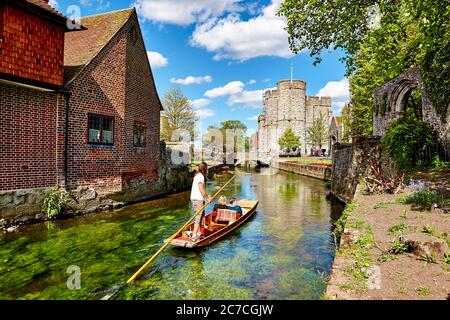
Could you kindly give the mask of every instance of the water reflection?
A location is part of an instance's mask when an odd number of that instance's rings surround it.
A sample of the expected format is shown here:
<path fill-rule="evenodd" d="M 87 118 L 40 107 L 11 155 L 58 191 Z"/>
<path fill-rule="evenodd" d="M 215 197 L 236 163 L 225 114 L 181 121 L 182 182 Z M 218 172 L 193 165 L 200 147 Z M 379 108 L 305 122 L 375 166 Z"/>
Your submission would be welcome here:
<path fill-rule="evenodd" d="M 340 209 L 334 209 L 325 197 L 326 191 L 321 181 L 282 172 L 275 173 L 270 169 L 262 169 L 260 173 L 252 172 L 236 172 L 240 176 L 223 191 L 228 196 L 260 200 L 257 214 L 245 225 L 232 235 L 210 247 L 196 251 L 190 251 L 171 248 L 165 251 L 134 285 L 122 288 L 116 298 L 123 299 L 318 299 L 323 293 L 326 285 L 324 277 L 329 273 L 334 253 L 334 245 L 331 236 L 331 221 Z M 122 284 L 189 216 L 189 191 L 157 200 L 136 204 L 121 210 L 25 227 L 21 232 L 0 237 L 0 299 L 97 299 L 113 288 Z M 79 265 L 82 271 L 81 290 L 67 290 L 65 269 L 72 264 Z M 207 182 L 208 193 L 212 193 L 229 178 L 230 174 L 219 176 Z"/>

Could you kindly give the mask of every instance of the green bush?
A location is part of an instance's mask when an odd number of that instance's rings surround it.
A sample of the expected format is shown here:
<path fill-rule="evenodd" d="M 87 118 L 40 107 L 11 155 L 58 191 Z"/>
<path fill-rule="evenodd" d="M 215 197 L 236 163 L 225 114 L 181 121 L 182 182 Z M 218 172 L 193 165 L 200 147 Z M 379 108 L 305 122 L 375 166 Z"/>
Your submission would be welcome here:
<path fill-rule="evenodd" d="M 404 172 L 410 172 L 415 170 L 419 166 L 430 165 L 430 163 L 419 163 L 419 153 L 421 148 L 425 145 L 435 145 L 437 142 L 437 137 L 430 124 L 422 121 L 399 119 L 388 127 L 386 132 L 382 139 L 382 146 L 391 156 L 397 169 Z"/>
<path fill-rule="evenodd" d="M 424 188 L 424 189 L 418 191 L 402 199 L 402 203 L 415 205 L 423 207 L 427 207 L 433 204 L 439 204 L 441 201 L 439 196 L 437 193 Z"/>
<path fill-rule="evenodd" d="M 61 190 L 57 188 L 54 188 L 50 193 L 44 200 L 43 205 L 42 211 L 48 218 L 52 219 L 58 216 L 60 213 L 65 203 L 69 200 L 69 196 L 67 192 L 65 190 Z"/>

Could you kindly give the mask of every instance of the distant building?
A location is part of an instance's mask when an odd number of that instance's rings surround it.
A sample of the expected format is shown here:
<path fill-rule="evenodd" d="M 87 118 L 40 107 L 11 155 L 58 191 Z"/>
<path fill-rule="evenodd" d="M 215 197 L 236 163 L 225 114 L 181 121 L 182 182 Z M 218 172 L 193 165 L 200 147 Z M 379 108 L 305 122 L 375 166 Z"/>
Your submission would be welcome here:
<path fill-rule="evenodd" d="M 69 30 L 66 23 L 67 18 L 48 5 L 48 0 L 13 0 L 0 3 L 0 191 L 23 189 L 28 192 L 35 189 L 62 186 L 69 190 L 85 187 L 93 188 L 99 195 L 125 190 L 131 186 L 157 180 L 158 176 L 160 144 L 160 111 L 162 107 L 157 93 L 135 9 L 128 9 L 81 18 L 82 29 Z"/>
<path fill-rule="evenodd" d="M 342 117 L 338 116 L 333 116 L 331 120 L 330 127 L 329 132 L 330 130 L 330 137 L 332 142 L 342 142 L 343 138 L 344 131 L 344 127 L 342 119 Z"/>
<path fill-rule="evenodd" d="M 327 128 L 330 122 L 332 113 L 332 102 L 330 97 L 324 97 L 306 96 L 306 82 L 302 80 L 283 80 L 278 82 L 276 89 L 266 91 L 264 95 L 264 114 L 259 116 L 258 121 L 258 152 L 274 155 L 279 155 L 281 150 L 278 144 L 278 140 L 288 128 L 292 128 L 296 135 L 300 135 L 302 154 L 309 154 L 311 150 L 312 146 L 307 143 L 307 129 L 318 116 L 322 113 L 325 118 Z M 328 144 L 326 141 L 322 147 L 328 150 Z"/>

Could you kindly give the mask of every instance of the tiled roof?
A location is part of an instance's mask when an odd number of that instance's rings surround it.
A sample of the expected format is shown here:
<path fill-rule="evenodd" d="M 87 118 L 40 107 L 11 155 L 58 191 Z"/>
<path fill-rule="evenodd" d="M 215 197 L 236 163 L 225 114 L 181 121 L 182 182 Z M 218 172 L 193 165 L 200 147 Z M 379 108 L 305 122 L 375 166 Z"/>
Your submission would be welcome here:
<path fill-rule="evenodd" d="M 120 10 L 81 18 L 81 25 L 87 29 L 71 32 L 65 34 L 64 63 L 65 74 L 64 81 L 66 83 L 73 79 L 101 50 L 113 37 L 129 19 L 131 15 L 135 10 L 134 8 Z"/>
<path fill-rule="evenodd" d="M 335 119 L 336 125 L 340 125 L 341 121 L 341 117 L 339 116 L 334 117 Z"/>
<path fill-rule="evenodd" d="M 42 0 L 24 0 L 27 2 L 31 4 L 39 7 L 53 14 L 63 18 L 67 18 L 51 6 L 48 3 L 48 1 Z"/>

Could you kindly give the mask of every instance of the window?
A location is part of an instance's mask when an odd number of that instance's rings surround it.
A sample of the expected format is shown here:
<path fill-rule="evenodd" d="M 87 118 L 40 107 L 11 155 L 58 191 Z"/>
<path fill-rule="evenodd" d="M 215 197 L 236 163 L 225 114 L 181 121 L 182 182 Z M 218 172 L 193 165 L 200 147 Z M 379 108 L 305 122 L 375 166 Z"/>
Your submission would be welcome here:
<path fill-rule="evenodd" d="M 114 141 L 113 129 L 114 123 L 114 118 L 110 116 L 104 116 L 92 114 L 89 114 L 89 130 L 88 143 L 92 144 L 113 145 Z"/>
<path fill-rule="evenodd" d="M 134 129 L 133 140 L 134 146 L 139 147 L 145 147 L 146 145 L 146 134 L 147 128 L 145 124 L 136 122 L 134 125 Z"/>

